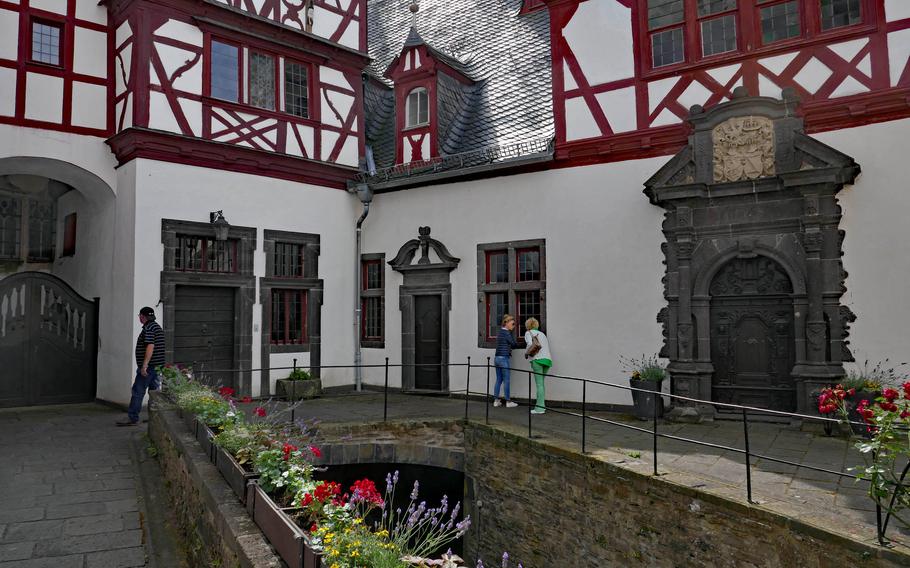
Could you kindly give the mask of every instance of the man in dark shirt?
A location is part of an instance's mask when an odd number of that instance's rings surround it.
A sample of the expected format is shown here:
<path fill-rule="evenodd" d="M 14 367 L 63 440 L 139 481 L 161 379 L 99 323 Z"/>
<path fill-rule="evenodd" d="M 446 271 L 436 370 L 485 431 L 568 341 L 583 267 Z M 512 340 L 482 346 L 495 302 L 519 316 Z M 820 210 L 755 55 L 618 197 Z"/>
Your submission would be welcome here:
<path fill-rule="evenodd" d="M 142 328 L 137 338 L 135 353 L 137 368 L 133 385 L 127 420 L 117 422 L 117 426 L 133 426 L 139 422 L 139 415 L 146 390 L 157 390 L 160 384 L 157 372 L 157 367 L 165 364 L 164 332 L 156 320 L 154 310 L 150 307 L 143 307 L 139 313 L 139 318 Z"/>

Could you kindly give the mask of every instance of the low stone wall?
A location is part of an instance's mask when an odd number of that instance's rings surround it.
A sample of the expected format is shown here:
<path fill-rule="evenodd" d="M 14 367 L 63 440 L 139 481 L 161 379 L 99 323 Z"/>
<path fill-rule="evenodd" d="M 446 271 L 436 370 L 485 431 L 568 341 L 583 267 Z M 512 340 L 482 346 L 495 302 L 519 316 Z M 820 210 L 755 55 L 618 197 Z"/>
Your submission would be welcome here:
<path fill-rule="evenodd" d="M 471 422 L 465 426 L 465 474 L 473 480 L 473 501 L 468 510 L 474 520 L 466 545 L 472 557 L 478 550 L 486 565 L 499 565 L 495 560 L 508 550 L 516 566 L 520 560 L 526 568 L 582 568 L 616 566 L 679 567 L 775 567 L 828 568 L 846 566 L 893 567 L 910 565 L 910 556 L 899 552 L 852 541 L 786 517 L 626 469 L 555 446 L 524 438 Z"/>
<path fill-rule="evenodd" d="M 180 418 L 175 408 L 157 393 L 151 393 L 149 435 L 158 452 L 159 463 L 166 476 L 165 485 L 168 498 L 180 529 L 193 567 L 246 568 L 279 568 L 285 566 L 271 547 L 216 468 Z"/>

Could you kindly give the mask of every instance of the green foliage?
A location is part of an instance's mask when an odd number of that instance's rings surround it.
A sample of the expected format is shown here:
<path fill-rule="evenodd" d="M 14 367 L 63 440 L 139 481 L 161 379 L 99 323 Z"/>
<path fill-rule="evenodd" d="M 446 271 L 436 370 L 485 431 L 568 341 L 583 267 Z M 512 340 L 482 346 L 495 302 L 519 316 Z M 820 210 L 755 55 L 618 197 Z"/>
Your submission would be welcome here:
<path fill-rule="evenodd" d="M 666 368 L 659 360 L 658 354 L 650 355 L 643 355 L 640 357 L 619 357 L 620 362 L 623 367 L 623 372 L 627 373 L 633 379 L 637 380 L 662 381 L 667 377 Z"/>
<path fill-rule="evenodd" d="M 260 474 L 259 484 L 265 492 L 283 494 L 286 499 L 293 503 L 299 503 L 305 493 L 312 491 L 317 484 L 312 478 L 314 467 L 305 458 L 304 453 L 292 444 L 285 442 L 282 446 L 274 445 L 259 452 L 253 460 L 254 470 Z"/>
<path fill-rule="evenodd" d="M 312 380 L 313 378 L 311 371 L 300 368 L 292 370 L 287 378 L 290 380 Z"/>
<path fill-rule="evenodd" d="M 900 382 L 901 376 L 896 369 L 908 363 L 901 363 L 893 366 L 887 358 L 871 366 L 868 359 L 864 361 L 862 365 L 854 369 L 850 369 L 841 384 L 844 389 L 853 389 L 872 393 L 881 392 L 884 387 L 895 386 Z"/>

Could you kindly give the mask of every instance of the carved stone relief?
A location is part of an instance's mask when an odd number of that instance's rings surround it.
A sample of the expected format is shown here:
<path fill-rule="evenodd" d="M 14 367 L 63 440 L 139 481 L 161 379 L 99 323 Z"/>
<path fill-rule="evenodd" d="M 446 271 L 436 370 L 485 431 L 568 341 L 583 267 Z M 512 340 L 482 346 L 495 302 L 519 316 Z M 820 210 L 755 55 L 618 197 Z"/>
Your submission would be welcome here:
<path fill-rule="evenodd" d="M 714 128 L 712 135 L 714 151 L 714 182 L 718 183 L 754 179 L 774 175 L 774 133 L 772 121 L 764 117 L 749 116 L 745 117 L 732 118 Z"/>

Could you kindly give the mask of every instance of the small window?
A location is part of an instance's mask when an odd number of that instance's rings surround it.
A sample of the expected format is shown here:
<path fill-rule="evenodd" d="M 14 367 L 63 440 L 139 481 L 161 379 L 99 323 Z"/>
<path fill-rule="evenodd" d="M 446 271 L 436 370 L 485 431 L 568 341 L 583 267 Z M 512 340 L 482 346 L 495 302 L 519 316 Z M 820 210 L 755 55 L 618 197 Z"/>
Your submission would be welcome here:
<path fill-rule="evenodd" d="M 862 22 L 861 0 L 820 0 L 821 30 L 827 30 L 856 24 Z"/>
<path fill-rule="evenodd" d="M 304 271 L 304 255 L 305 245 L 300 243 L 274 242 L 273 263 L 274 277 L 287 278 L 302 278 L 305 276 Z"/>
<path fill-rule="evenodd" d="M 361 257 L 361 347 L 384 347 L 384 254 L 368 254 Z"/>
<path fill-rule="evenodd" d="M 249 62 L 249 104 L 263 109 L 274 110 L 276 98 L 275 63 L 275 57 L 250 51 Z"/>
<path fill-rule="evenodd" d="M 290 114 L 304 118 L 308 118 L 308 89 L 307 68 L 305 65 L 286 60 L 284 65 L 285 71 L 285 111 Z"/>
<path fill-rule="evenodd" d="M 272 290 L 271 307 L 271 343 L 283 345 L 298 345 L 307 343 L 306 323 L 307 303 L 307 290 Z"/>
<path fill-rule="evenodd" d="M 191 272 L 234 273 L 237 269 L 237 240 L 218 241 L 212 238 L 187 235 L 178 235 L 175 253 L 175 270 Z"/>
<path fill-rule="evenodd" d="M 683 29 L 680 27 L 655 33 L 651 35 L 652 45 L 652 55 L 653 67 L 657 68 L 670 65 L 684 61 L 685 55 L 683 41 Z"/>
<path fill-rule="evenodd" d="M 211 97 L 233 102 L 239 102 L 239 47 L 214 40 L 211 43 Z"/>
<path fill-rule="evenodd" d="M 799 1 L 792 0 L 762 7 L 760 11 L 760 15 L 762 34 L 762 43 L 767 44 L 800 36 L 801 32 L 799 6 Z"/>
<path fill-rule="evenodd" d="M 478 292 L 482 306 L 478 315 L 479 347 L 493 347 L 504 314 L 509 313 L 515 317 L 518 323 L 516 330 L 517 337 L 521 342 L 525 331 L 524 322 L 530 317 L 536 317 L 545 329 L 545 242 L 540 240 L 478 245 Z"/>
<path fill-rule="evenodd" d="M 20 260 L 21 256 L 20 243 L 20 239 L 22 219 L 22 203 L 20 199 L 5 195 L 0 195 L 0 259 L 7 260 Z"/>
<path fill-rule="evenodd" d="M 53 262 L 55 253 L 56 218 L 56 204 L 52 201 L 42 201 L 29 199 L 28 228 L 28 251 L 27 260 L 33 262 Z"/>
<path fill-rule="evenodd" d="M 75 212 L 68 215 L 64 218 L 64 226 L 63 245 L 62 256 L 74 256 L 76 248 L 76 238 L 77 216 Z"/>
<path fill-rule="evenodd" d="M 428 107 L 428 94 L 426 89 L 421 87 L 413 90 L 409 93 L 406 103 L 406 113 L 407 121 L 406 126 L 410 127 L 428 124 L 429 120 Z"/>
<path fill-rule="evenodd" d="M 61 66 L 62 62 L 61 51 L 63 30 L 62 25 L 40 20 L 33 20 L 31 23 L 31 33 L 32 37 L 31 54 L 30 60 L 34 62 L 57 66 Z"/>

